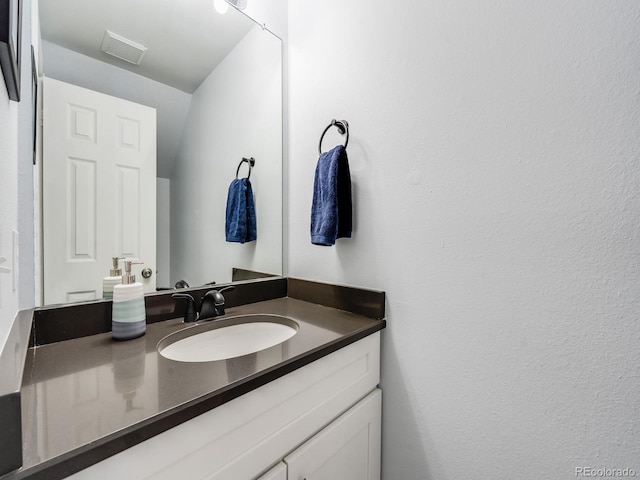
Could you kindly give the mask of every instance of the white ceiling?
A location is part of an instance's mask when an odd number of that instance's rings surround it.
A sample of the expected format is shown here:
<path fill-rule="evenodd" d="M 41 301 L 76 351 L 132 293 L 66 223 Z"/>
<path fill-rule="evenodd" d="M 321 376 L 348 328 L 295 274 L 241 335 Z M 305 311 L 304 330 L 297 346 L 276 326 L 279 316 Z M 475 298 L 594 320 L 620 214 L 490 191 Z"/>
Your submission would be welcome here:
<path fill-rule="evenodd" d="M 212 0 L 39 0 L 39 6 L 42 38 L 50 42 L 174 87 L 191 94 L 235 45 L 239 42 L 255 23 L 239 11 L 229 7 L 227 14 L 221 15 L 214 10 Z M 136 66 L 103 53 L 100 49 L 106 29 L 147 47 L 148 51 L 140 66 Z"/>

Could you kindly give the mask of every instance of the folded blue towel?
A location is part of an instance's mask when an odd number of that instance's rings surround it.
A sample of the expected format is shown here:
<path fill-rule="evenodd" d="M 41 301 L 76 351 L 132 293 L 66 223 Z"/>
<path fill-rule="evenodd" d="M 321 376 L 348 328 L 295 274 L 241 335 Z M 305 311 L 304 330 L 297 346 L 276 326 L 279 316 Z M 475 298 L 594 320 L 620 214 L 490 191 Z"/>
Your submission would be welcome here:
<path fill-rule="evenodd" d="M 226 209 L 226 222 L 225 233 L 227 242 L 237 242 L 242 243 L 254 241 L 257 237 L 256 221 L 256 217 L 253 194 L 251 184 L 248 178 L 233 179 L 229 188 Z"/>
<path fill-rule="evenodd" d="M 311 216 L 311 240 L 312 244 L 329 246 L 334 245 L 337 238 L 350 238 L 352 230 L 352 215 L 351 182 L 347 155 L 344 146 L 338 145 L 331 150 L 320 155 L 315 172 L 315 178 Z"/>

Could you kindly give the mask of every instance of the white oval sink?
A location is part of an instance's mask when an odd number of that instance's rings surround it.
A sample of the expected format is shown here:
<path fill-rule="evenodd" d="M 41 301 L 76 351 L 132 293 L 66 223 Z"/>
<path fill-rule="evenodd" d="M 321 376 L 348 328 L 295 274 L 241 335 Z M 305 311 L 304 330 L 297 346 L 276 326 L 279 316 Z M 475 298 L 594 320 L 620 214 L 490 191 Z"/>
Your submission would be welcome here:
<path fill-rule="evenodd" d="M 204 362 L 228 359 L 257 352 L 279 344 L 287 340 L 297 333 L 299 327 L 292 319 L 275 315 L 244 315 L 221 320 L 217 320 L 180 331 L 165 337 L 158 345 L 158 353 L 168 359 L 184 362 Z"/>

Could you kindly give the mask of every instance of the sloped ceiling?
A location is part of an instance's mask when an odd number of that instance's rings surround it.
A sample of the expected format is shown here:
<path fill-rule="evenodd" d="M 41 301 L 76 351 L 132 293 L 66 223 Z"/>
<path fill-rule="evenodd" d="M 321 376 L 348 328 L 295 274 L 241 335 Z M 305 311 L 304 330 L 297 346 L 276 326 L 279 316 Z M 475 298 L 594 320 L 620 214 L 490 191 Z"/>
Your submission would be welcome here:
<path fill-rule="evenodd" d="M 230 7 L 225 15 L 220 15 L 214 9 L 213 0 L 39 0 L 40 25 L 43 45 L 48 46 L 44 52 L 45 75 L 64 81 L 157 108 L 157 171 L 160 178 L 171 178 L 191 95 L 256 23 L 236 9 Z M 172 94 L 161 98 L 154 98 L 154 89 L 139 89 L 139 81 L 128 85 L 113 85 L 111 77 L 105 74 L 105 69 L 93 66 L 87 61 L 77 62 L 86 57 L 131 72 L 184 92 L 184 96 Z M 101 46 L 106 29 L 148 47 L 148 51 L 139 67 L 101 52 Z M 69 61 L 62 50 L 52 57 L 53 49 L 47 45 L 59 46 L 64 49 L 84 55 Z M 71 64 L 74 71 L 65 71 Z"/>
<path fill-rule="evenodd" d="M 214 10 L 212 0 L 39 0 L 39 5 L 42 39 L 96 59 L 131 71 L 191 94 L 226 55 L 255 24 L 240 12 L 232 8 L 222 16 Z M 141 65 L 136 66 L 105 54 L 100 49 L 106 29 L 148 47 L 148 51 Z"/>

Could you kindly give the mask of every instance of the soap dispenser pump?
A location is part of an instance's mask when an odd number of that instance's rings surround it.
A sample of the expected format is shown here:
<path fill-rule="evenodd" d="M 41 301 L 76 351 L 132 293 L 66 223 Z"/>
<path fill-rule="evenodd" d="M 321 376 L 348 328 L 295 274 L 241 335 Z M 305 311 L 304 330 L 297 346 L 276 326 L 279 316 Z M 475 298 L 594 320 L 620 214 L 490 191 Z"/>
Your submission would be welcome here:
<path fill-rule="evenodd" d="M 125 273 L 122 277 L 122 283 L 113 287 L 112 330 L 112 335 L 115 340 L 126 340 L 136 338 L 143 335 L 146 331 L 146 319 L 143 287 L 142 283 L 135 281 L 135 276 L 131 272 L 131 265 L 135 263 L 143 263 L 125 260 Z"/>
<path fill-rule="evenodd" d="M 119 267 L 119 260 L 124 259 L 124 257 L 112 257 L 113 268 L 110 271 L 110 275 L 103 278 L 103 298 L 108 299 L 113 299 L 113 290 L 114 286 L 122 282 L 122 271 Z"/>

